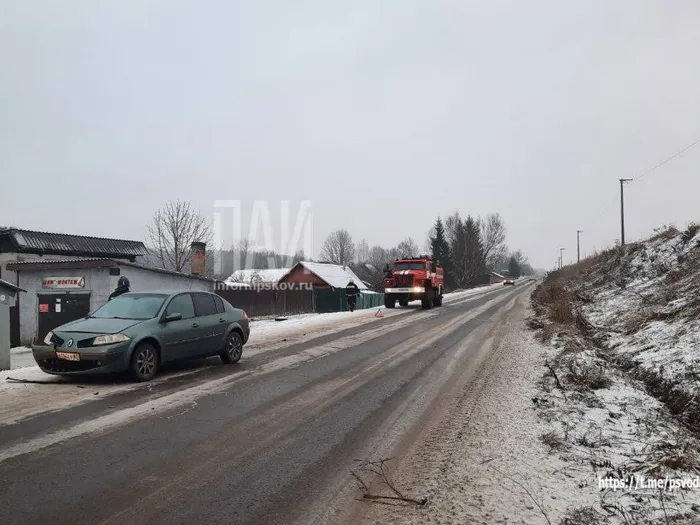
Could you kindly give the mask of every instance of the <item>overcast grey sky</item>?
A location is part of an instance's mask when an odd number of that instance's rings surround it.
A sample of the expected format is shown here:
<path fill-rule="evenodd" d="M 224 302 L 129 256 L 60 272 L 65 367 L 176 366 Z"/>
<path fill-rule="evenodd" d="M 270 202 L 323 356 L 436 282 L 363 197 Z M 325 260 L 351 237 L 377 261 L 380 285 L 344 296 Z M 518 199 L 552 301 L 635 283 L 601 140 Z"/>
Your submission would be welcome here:
<path fill-rule="evenodd" d="M 170 199 L 188 199 L 209 217 L 216 199 L 268 199 L 277 210 L 281 199 L 313 201 L 315 250 L 331 230 L 346 227 L 355 238 L 388 247 L 411 235 L 422 244 L 436 215 L 501 213 L 507 224 L 509 246 L 522 249 L 535 266 L 551 268 L 562 245 L 575 257 L 576 229 L 583 229 L 584 252 L 612 243 L 619 237 L 618 178 L 636 176 L 700 136 L 700 3 L 695 0 L 564 1 L 368 0 L 254 0 L 242 1 L 206 0 L 32 1 L 0 0 L 0 222 L 31 229 L 142 239 L 153 212 Z M 700 150 L 698 146 L 627 188 L 628 239 L 643 237 L 662 224 L 700 219 Z"/>

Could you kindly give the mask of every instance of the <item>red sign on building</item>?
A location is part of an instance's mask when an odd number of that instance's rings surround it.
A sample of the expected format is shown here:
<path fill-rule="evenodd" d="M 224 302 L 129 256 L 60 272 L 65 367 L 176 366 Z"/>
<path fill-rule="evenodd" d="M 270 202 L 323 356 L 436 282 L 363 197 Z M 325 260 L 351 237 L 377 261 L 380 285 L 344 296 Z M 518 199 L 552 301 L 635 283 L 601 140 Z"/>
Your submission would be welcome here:
<path fill-rule="evenodd" d="M 47 277 L 42 280 L 42 288 L 57 288 L 61 289 L 72 288 L 84 288 L 85 284 L 84 277 Z"/>
<path fill-rule="evenodd" d="M 48 313 L 49 311 L 49 305 L 47 304 L 39 304 L 39 312 L 42 313 Z"/>

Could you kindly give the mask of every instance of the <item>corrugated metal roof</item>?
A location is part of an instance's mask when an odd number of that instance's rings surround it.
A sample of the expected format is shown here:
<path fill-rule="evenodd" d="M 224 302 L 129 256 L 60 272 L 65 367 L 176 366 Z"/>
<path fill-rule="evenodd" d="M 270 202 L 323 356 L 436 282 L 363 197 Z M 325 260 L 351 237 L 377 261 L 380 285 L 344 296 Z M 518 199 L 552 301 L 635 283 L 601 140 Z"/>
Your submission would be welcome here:
<path fill-rule="evenodd" d="M 110 262 L 111 267 L 116 264 L 114 260 L 109 258 L 69 258 L 52 260 L 54 259 L 47 260 L 40 258 L 36 259 L 32 259 L 21 261 L 13 261 L 8 263 L 8 267 L 12 266 L 25 265 L 56 264 L 65 263 L 92 262 L 101 261 Z"/>
<path fill-rule="evenodd" d="M 367 289 L 367 287 L 349 267 L 343 267 L 335 264 L 301 261 L 300 264 L 334 288 L 345 288 L 351 278 L 360 289 Z"/>
<path fill-rule="evenodd" d="M 8 263 L 6 267 L 10 270 L 19 270 L 28 271 L 56 267 L 70 269 L 71 265 L 75 265 L 75 268 L 90 268 L 109 267 L 126 266 L 163 274 L 200 280 L 211 282 L 217 282 L 216 280 L 207 277 L 188 274 L 165 269 L 145 266 L 135 263 L 107 258 L 85 258 L 79 259 L 74 259 L 50 260 L 38 259 Z"/>
<path fill-rule="evenodd" d="M 97 256 L 124 257 L 142 256 L 148 253 L 144 243 L 139 241 L 104 238 L 58 233 L 41 232 L 28 230 L 8 229 L 0 233 L 9 235 L 13 240 L 19 252 L 54 254 Z"/>

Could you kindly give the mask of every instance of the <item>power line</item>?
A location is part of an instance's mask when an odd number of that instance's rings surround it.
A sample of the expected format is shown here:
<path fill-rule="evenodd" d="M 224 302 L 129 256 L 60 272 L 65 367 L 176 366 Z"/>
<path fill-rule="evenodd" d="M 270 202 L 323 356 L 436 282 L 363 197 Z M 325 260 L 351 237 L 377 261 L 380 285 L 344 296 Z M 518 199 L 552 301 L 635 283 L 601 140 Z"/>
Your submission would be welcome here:
<path fill-rule="evenodd" d="M 653 172 L 669 162 L 700 143 L 700 136 L 697 139 L 665 159 L 661 162 L 632 179 L 633 182 L 637 181 Z M 591 223 L 593 225 L 597 225 L 601 218 L 605 215 L 611 212 L 612 206 L 618 201 L 619 197 L 616 196 L 604 207 Z"/>
<path fill-rule="evenodd" d="M 680 155 L 700 143 L 700 136 L 697 139 L 687 146 L 683 148 L 666 159 L 640 175 L 634 178 L 633 180 L 636 181 L 651 173 L 657 169 Z"/>

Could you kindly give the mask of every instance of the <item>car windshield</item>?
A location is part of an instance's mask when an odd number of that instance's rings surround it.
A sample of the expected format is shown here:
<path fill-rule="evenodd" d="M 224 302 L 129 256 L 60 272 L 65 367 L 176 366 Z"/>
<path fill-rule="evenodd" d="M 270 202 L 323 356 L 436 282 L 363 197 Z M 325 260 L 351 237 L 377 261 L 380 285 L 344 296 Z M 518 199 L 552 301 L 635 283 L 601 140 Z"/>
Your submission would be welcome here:
<path fill-rule="evenodd" d="M 158 313 L 168 295 L 164 294 L 125 294 L 109 301 L 104 305 L 93 313 L 90 317 L 103 319 L 108 318 L 144 320 L 154 318 Z"/>
<path fill-rule="evenodd" d="M 394 264 L 394 270 L 400 271 L 412 269 L 413 270 L 426 270 L 426 263 L 422 262 L 398 262 Z"/>

